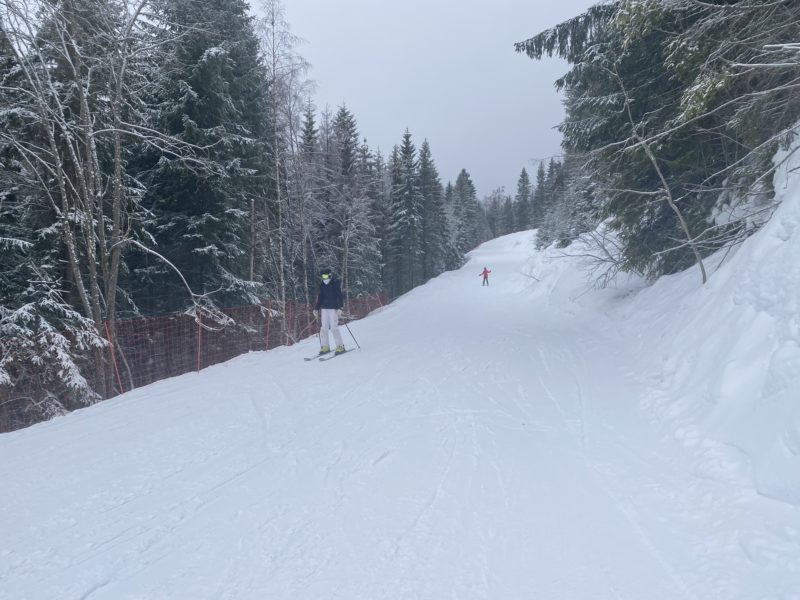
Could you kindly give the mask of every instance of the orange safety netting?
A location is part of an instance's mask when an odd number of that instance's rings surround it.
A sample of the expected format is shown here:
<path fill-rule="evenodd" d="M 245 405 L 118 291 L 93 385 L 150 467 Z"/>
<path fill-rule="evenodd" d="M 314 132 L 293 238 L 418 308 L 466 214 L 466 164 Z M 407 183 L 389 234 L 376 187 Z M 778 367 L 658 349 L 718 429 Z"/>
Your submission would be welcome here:
<path fill-rule="evenodd" d="M 296 302 L 277 303 L 268 302 L 262 305 L 250 305 L 220 310 L 231 320 L 223 325 L 200 313 L 196 316 L 180 313 L 115 321 L 116 335 L 113 345 L 108 325 L 104 323 L 101 333 L 108 342 L 106 348 L 93 355 L 77 360 L 82 373 L 93 389 L 106 398 L 164 379 L 223 362 L 250 351 L 263 351 L 283 345 L 291 345 L 316 333 L 318 326 L 312 315 L 313 306 Z M 12 385 L 0 386 L 0 432 L 25 426 L 54 414 L 41 409 L 43 397 L 57 398 L 59 405 L 70 410 L 85 404 L 66 390 L 44 389 L 41 379 L 29 368 Z M 387 295 L 383 293 L 346 300 L 345 322 L 363 317 L 388 303 Z M 12 353 L 13 340 L 4 340 L 0 345 Z"/>

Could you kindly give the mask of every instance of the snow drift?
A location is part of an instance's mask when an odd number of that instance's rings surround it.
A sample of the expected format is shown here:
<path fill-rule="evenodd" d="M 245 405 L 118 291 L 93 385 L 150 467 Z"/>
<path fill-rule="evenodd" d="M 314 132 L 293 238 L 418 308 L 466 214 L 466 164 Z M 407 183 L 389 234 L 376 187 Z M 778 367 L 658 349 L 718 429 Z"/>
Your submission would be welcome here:
<path fill-rule="evenodd" d="M 625 328 L 631 337 L 639 333 L 644 372 L 661 374 L 651 400 L 659 415 L 674 421 L 678 437 L 697 450 L 697 470 L 710 476 L 731 477 L 754 486 L 761 494 L 800 506 L 800 152 L 780 152 L 775 159 L 779 166 L 773 182 L 780 205 L 770 221 L 722 263 L 704 288 L 700 288 L 695 270 L 663 279 L 639 293 L 635 299 L 624 307 L 622 322 L 634 324 Z"/>

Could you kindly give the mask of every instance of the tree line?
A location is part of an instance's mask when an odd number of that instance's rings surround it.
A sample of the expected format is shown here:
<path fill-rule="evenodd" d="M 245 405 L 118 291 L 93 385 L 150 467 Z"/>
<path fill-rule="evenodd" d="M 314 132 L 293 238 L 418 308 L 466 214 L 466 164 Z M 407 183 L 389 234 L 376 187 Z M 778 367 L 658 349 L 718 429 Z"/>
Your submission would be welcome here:
<path fill-rule="evenodd" d="M 572 66 L 555 84 L 564 94 L 566 117 L 560 126 L 564 152 L 558 189 L 544 216 L 545 231 L 539 243 L 558 241 L 563 245 L 583 232 L 591 242 L 603 282 L 622 269 L 652 278 L 696 266 L 704 283 L 708 276 L 703 260 L 713 253 L 735 246 L 763 225 L 775 209 L 771 177 L 776 167 L 776 151 L 794 140 L 800 113 L 800 3 L 789 0 L 708 1 L 617 0 L 596 5 L 582 14 L 517 44 L 515 49 L 537 60 L 554 54 L 567 60 Z"/>
<path fill-rule="evenodd" d="M 470 175 L 463 169 L 453 183 L 443 184 L 427 140 L 417 148 L 408 130 L 387 157 L 369 146 L 359 132 L 355 115 L 344 105 L 334 111 L 313 107 L 307 69 L 278 0 L 268 0 L 254 19 L 245 0 L 0 0 L 0 402 L 14 402 L 35 420 L 91 403 L 114 390 L 106 346 L 116 340 L 118 319 L 182 311 L 224 326 L 222 308 L 270 301 L 279 321 L 288 302 L 313 302 L 320 268 L 333 268 L 350 298 L 385 290 L 394 298 L 445 270 L 460 267 L 464 254 L 489 235 Z M 15 385 L 37 379 L 40 397 L 14 397 Z"/>
<path fill-rule="evenodd" d="M 582 212 L 589 207 L 593 186 L 588 182 L 583 186 L 588 192 L 583 199 L 575 198 L 572 187 L 574 183 L 567 174 L 576 175 L 569 170 L 570 163 L 552 158 L 546 164 L 542 160 L 538 166 L 535 182 L 532 182 L 525 168 L 521 171 L 514 196 L 507 194 L 503 188 L 496 189 L 483 201 L 487 224 L 493 237 L 533 229 L 537 229 L 536 244 L 540 249 L 554 243 L 565 246 L 580 234 L 592 228 L 595 220 Z"/>

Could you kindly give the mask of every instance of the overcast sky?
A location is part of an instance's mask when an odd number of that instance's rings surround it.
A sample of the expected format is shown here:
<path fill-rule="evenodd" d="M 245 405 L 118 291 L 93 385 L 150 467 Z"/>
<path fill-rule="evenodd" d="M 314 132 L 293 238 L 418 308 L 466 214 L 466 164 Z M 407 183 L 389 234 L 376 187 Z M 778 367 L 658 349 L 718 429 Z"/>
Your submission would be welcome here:
<path fill-rule="evenodd" d="M 534 172 L 539 160 L 560 154 L 560 135 L 553 129 L 563 117 L 561 99 L 552 82 L 566 71 L 567 64 L 555 58 L 536 61 L 515 52 L 512 45 L 583 11 L 598 0 L 284 0 L 286 16 L 294 34 L 306 40 L 297 51 L 313 65 L 309 76 L 316 82 L 315 102 L 319 108 L 329 105 L 333 110 L 344 102 L 356 117 L 361 137 L 387 155 L 408 127 L 417 146 L 427 137 L 444 183 L 454 180 L 461 168 L 467 168 L 482 197 L 501 185 L 512 194 L 522 167 Z"/>

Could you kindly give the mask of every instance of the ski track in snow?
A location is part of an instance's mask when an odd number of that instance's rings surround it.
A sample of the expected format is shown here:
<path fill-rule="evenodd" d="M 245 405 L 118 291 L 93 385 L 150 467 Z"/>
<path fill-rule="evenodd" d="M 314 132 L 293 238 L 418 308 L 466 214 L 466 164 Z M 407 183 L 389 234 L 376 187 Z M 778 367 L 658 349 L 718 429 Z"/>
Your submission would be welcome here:
<path fill-rule="evenodd" d="M 606 308 L 566 301 L 584 295 L 577 287 L 557 296 L 574 275 L 555 269 L 528 279 L 531 234 L 524 232 L 483 244 L 460 271 L 445 274 L 351 327 L 365 348 L 341 361 L 305 362 L 316 341 L 247 356 L 138 390 L 86 410 L 0 438 L 0 598 L 11 600 L 333 599 L 760 600 L 798 600 L 800 587 L 800 526 L 796 508 L 763 497 L 733 482 L 705 477 L 693 467 L 694 457 L 654 415 L 655 374 L 639 373 L 634 347 Z M 486 264 L 493 270 L 489 287 L 481 287 L 477 272 Z"/>

